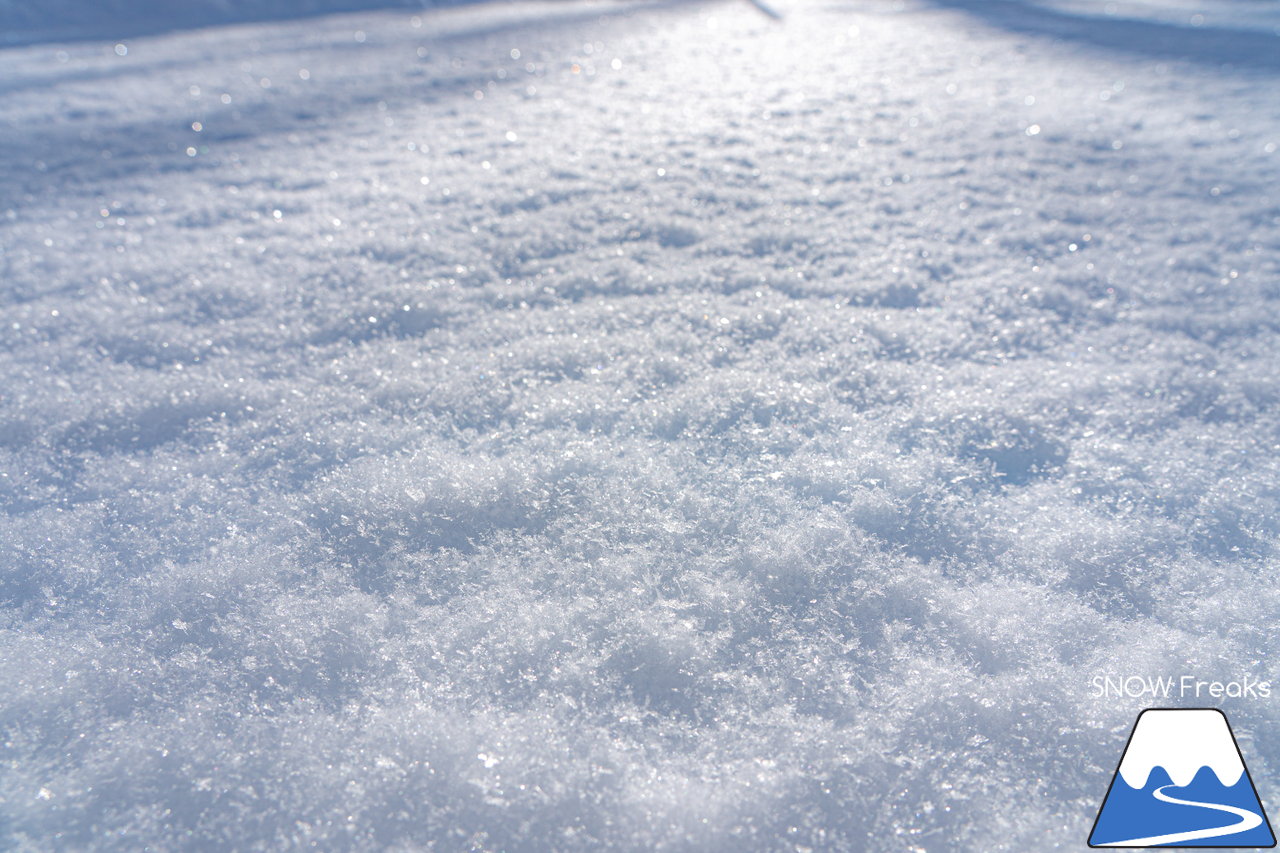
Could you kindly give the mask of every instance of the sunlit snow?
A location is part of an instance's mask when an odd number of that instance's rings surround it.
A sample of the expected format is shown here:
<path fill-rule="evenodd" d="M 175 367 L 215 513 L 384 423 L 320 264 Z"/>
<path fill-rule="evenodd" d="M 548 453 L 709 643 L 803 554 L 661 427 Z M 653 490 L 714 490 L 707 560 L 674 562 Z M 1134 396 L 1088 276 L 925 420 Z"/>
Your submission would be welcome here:
<path fill-rule="evenodd" d="M 312 14 L 338 5 L 265 4 L 237 24 L 243 3 L 0 3 L 0 470 L 0 848 L 23 850 L 1081 850 L 1142 699 L 1095 698 L 1088 685 L 1096 674 L 1280 679 L 1280 192 L 1277 3 L 771 0 L 777 19 L 746 2 L 534 2 Z M 1223 699 L 1264 803 L 1280 794 L 1278 700 Z"/>

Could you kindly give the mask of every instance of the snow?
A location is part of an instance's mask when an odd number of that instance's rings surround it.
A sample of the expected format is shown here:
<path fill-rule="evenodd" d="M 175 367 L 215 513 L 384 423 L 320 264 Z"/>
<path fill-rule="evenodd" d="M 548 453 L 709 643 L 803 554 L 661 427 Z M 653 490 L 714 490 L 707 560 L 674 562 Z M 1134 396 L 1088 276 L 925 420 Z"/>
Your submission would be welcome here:
<path fill-rule="evenodd" d="M 57 21 L 39 19 L 0 55 L 0 847 L 19 849 L 1032 850 L 1081 848 L 1141 701 L 1092 696 L 1094 675 L 1278 679 L 1280 463 L 1279 117 L 1273 3 L 1070 3 L 782 2 L 778 21 L 741 2 L 656 4 L 618 0 L 388 10 L 142 35 L 142 14 L 78 42 L 43 41 Z M 1279 789 L 1280 713 L 1266 700 L 1223 699 L 1265 804 Z"/>
<path fill-rule="evenodd" d="M 39 42 L 55 38 L 104 40 L 208 25 L 297 18 L 335 12 L 387 8 L 419 9 L 440 4 L 413 0 L 183 0 L 177 3 L 160 0 L 43 0 L 39 4 L 18 0 L 0 0 L 0 45 Z"/>

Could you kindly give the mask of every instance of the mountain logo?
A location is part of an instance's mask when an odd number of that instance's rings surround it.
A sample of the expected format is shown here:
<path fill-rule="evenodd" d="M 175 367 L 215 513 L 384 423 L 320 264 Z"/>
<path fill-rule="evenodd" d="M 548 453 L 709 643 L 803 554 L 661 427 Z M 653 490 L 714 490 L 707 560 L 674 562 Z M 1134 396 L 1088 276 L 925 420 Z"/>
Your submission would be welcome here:
<path fill-rule="evenodd" d="M 1089 837 L 1089 847 L 1194 847 L 1271 848 L 1277 843 L 1225 714 L 1214 708 L 1187 709 L 1146 709 L 1139 715 Z"/>

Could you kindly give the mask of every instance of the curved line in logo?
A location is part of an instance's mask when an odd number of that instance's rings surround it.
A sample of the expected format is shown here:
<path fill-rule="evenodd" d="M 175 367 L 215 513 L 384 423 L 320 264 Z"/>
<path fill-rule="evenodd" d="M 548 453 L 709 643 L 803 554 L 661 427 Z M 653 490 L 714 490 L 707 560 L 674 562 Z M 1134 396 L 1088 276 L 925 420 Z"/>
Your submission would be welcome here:
<path fill-rule="evenodd" d="M 1164 793 L 1167 788 L 1178 787 L 1174 785 L 1167 785 L 1156 789 L 1152 793 L 1156 799 L 1171 804 L 1203 808 L 1232 814 L 1241 819 L 1237 822 L 1225 826 L 1118 841 L 1097 845 L 1103 847 L 1144 847 L 1183 843 L 1189 841 L 1217 838 L 1249 830 L 1261 825 L 1263 821 L 1261 816 L 1248 810 L 1226 805 L 1179 799 Z"/>

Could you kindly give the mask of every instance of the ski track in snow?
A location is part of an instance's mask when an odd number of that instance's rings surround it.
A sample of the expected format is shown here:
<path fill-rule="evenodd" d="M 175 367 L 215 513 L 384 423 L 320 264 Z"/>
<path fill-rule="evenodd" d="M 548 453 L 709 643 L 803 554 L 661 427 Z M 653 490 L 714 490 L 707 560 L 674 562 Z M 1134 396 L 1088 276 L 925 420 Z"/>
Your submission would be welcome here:
<path fill-rule="evenodd" d="M 833 0 L 779 5 L 780 22 L 743 3 L 482 5 L 432 12 L 387 11 L 106 40 L 6 48 L 0 58 L 0 847 L 17 849 L 1018 850 L 1081 848 L 1134 712 L 1148 702 L 1091 699 L 1094 674 L 1279 678 L 1278 616 L 1280 107 L 1265 31 L 1197 31 L 1168 21 L 1064 27 L 1071 10 Z M 1274 702 L 1227 703 L 1266 801 L 1280 733 Z"/>

